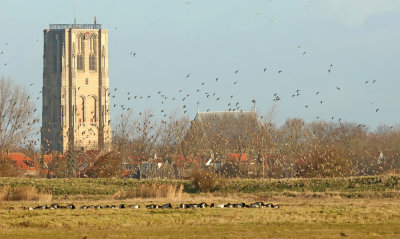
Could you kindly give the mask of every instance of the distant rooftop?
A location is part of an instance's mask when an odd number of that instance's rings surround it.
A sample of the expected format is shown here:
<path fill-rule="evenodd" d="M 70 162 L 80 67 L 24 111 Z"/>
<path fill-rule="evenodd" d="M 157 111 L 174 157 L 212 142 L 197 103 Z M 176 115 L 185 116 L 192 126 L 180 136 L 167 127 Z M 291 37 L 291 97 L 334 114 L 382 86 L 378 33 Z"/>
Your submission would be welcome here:
<path fill-rule="evenodd" d="M 256 122 L 258 118 L 257 112 L 253 111 L 217 111 L 215 112 L 198 112 L 195 118 L 195 121 L 203 122 L 212 121 L 214 122 L 219 121 L 226 122 L 234 120 L 239 120 L 247 119 L 251 121 L 255 120 Z"/>
<path fill-rule="evenodd" d="M 102 27 L 102 25 L 100 24 L 50 24 L 49 26 L 51 30 L 60 29 L 66 29 L 70 28 L 81 29 L 101 29 Z"/>

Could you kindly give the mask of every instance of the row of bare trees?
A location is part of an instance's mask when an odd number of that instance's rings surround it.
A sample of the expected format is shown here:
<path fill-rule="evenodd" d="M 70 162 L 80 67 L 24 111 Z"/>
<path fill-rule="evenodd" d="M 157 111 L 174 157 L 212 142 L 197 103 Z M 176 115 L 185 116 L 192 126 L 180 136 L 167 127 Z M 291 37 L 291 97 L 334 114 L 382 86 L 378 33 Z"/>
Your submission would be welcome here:
<path fill-rule="evenodd" d="M 298 118 L 288 119 L 280 128 L 274 123 L 275 107 L 267 115 L 261 116 L 254 112 L 235 112 L 199 113 L 193 121 L 175 112 L 163 120 L 156 119 L 150 110 L 136 115 L 131 111 L 120 115 L 113 126 L 113 148 L 117 153 L 105 158 L 128 159 L 130 155 L 146 159 L 156 159 L 165 165 L 160 171 L 166 177 L 176 176 L 177 160 L 183 158 L 188 165 L 204 165 L 208 160 L 208 169 L 229 177 L 319 177 L 369 175 L 396 172 L 400 167 L 400 126 L 380 126 L 373 132 L 364 125 L 348 122 L 325 121 L 321 120 L 308 123 Z M 12 80 L 0 77 L 0 160 L 7 152 L 14 151 L 32 152 L 33 136 L 37 134 L 39 120 L 35 115 L 35 107 L 29 94 L 25 88 L 17 85 Z M 71 155 L 68 164 L 61 167 L 65 175 L 75 175 L 78 167 Z M 91 175 L 107 175 L 102 171 L 97 172 L 93 166 Z M 115 165 L 104 160 L 97 161 L 97 165 Z M 230 155 L 235 154 L 234 160 Z"/>
<path fill-rule="evenodd" d="M 151 110 L 135 118 L 132 113 L 122 115 L 114 127 L 114 140 L 115 148 L 127 155 L 139 155 L 145 158 L 153 158 L 156 154 L 158 159 L 174 163 L 176 156 L 181 155 L 189 162 L 198 159 L 211 159 L 219 164 L 219 168 L 208 168 L 230 177 L 271 177 L 275 178 L 290 177 L 321 177 L 371 175 L 394 172 L 400 168 L 400 127 L 379 126 L 375 131 L 371 131 L 364 125 L 348 122 L 325 121 L 321 120 L 308 123 L 299 118 L 287 119 L 285 123 L 279 127 L 273 124 L 273 111 L 261 118 L 255 112 L 229 113 L 222 115 L 212 114 L 202 117 L 198 115 L 196 119 L 191 121 L 186 117 L 179 118 L 173 113 L 168 120 L 158 121 L 153 117 Z M 232 154 L 237 154 L 237 160 L 231 160 L 228 156 Z M 246 154 L 246 160 L 242 161 L 238 159 Z"/>

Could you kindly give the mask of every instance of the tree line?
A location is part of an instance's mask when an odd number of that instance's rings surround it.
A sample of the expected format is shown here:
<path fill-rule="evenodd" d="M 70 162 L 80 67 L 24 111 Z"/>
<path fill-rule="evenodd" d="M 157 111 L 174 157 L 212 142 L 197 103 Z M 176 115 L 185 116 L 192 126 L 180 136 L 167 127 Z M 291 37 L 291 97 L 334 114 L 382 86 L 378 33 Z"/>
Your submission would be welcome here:
<path fill-rule="evenodd" d="M 366 175 L 373 175 L 398 172 L 400 167 L 400 126 L 390 126 L 382 125 L 373 130 L 362 124 L 351 122 L 317 120 L 309 123 L 299 118 L 288 118 L 283 125 L 279 126 L 273 121 L 277 110 L 273 107 L 266 115 L 260 115 L 255 112 L 200 113 L 192 120 L 186 116 L 181 116 L 176 112 L 161 120 L 156 118 L 150 110 L 137 114 L 130 111 L 122 113 L 113 121 L 113 152 L 105 153 L 98 157 L 95 162 L 90 162 L 90 167 L 84 172 L 87 177 L 119 177 L 124 162 L 129 162 L 130 155 L 151 161 L 156 160 L 163 163 L 163 167 L 149 175 L 153 177 L 164 177 L 168 178 L 187 177 L 197 167 L 224 177 L 284 178 L 299 177 L 339 177 Z M 12 80 L 0 77 L 0 172 L 14 172 L 8 169 L 13 165 L 3 157 L 9 152 L 22 152 L 38 160 L 39 165 L 44 165 L 43 158 L 37 150 L 39 117 L 35 117 L 36 108 L 26 88 L 16 85 Z M 75 161 L 79 152 L 68 152 L 63 159 L 55 155 L 52 165 L 47 165 L 55 172 L 57 177 L 73 177 L 84 168 Z"/>

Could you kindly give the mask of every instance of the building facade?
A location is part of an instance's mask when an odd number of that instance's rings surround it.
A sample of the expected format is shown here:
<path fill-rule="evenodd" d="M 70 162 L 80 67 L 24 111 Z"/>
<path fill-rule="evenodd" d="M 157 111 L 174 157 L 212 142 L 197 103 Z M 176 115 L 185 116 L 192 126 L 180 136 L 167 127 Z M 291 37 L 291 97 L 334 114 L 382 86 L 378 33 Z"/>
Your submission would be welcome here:
<path fill-rule="evenodd" d="M 109 150 L 111 146 L 111 134 L 110 117 L 109 94 L 108 49 L 108 31 L 101 28 L 101 24 L 51 24 L 49 29 L 44 30 L 43 78 L 43 86 L 42 91 L 43 99 L 41 141 L 42 152 L 56 151 L 60 153 L 64 153 L 69 150 Z"/>

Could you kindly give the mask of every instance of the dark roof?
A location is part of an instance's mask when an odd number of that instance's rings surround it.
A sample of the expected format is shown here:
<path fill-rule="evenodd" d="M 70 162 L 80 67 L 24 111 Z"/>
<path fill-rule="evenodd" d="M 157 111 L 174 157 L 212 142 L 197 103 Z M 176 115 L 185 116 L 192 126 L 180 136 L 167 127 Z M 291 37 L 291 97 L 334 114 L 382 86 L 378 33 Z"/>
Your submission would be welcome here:
<path fill-rule="evenodd" d="M 215 122 L 213 123 L 225 122 L 223 123 L 230 122 L 238 122 L 244 120 L 248 120 L 254 122 L 255 120 L 258 124 L 258 116 L 256 112 L 254 111 L 221 111 L 217 112 L 198 112 L 198 113 L 195 118 L 194 121 L 202 123 Z"/>
<path fill-rule="evenodd" d="M 216 136 L 228 138 L 235 138 L 241 135 L 244 136 L 259 130 L 261 129 L 261 125 L 258 119 L 258 114 L 254 111 L 243 111 L 241 112 L 225 111 L 223 112 L 198 112 L 192 124 L 193 129 L 193 133 L 197 134 L 201 132 L 201 135 L 208 137 L 212 137 Z"/>

